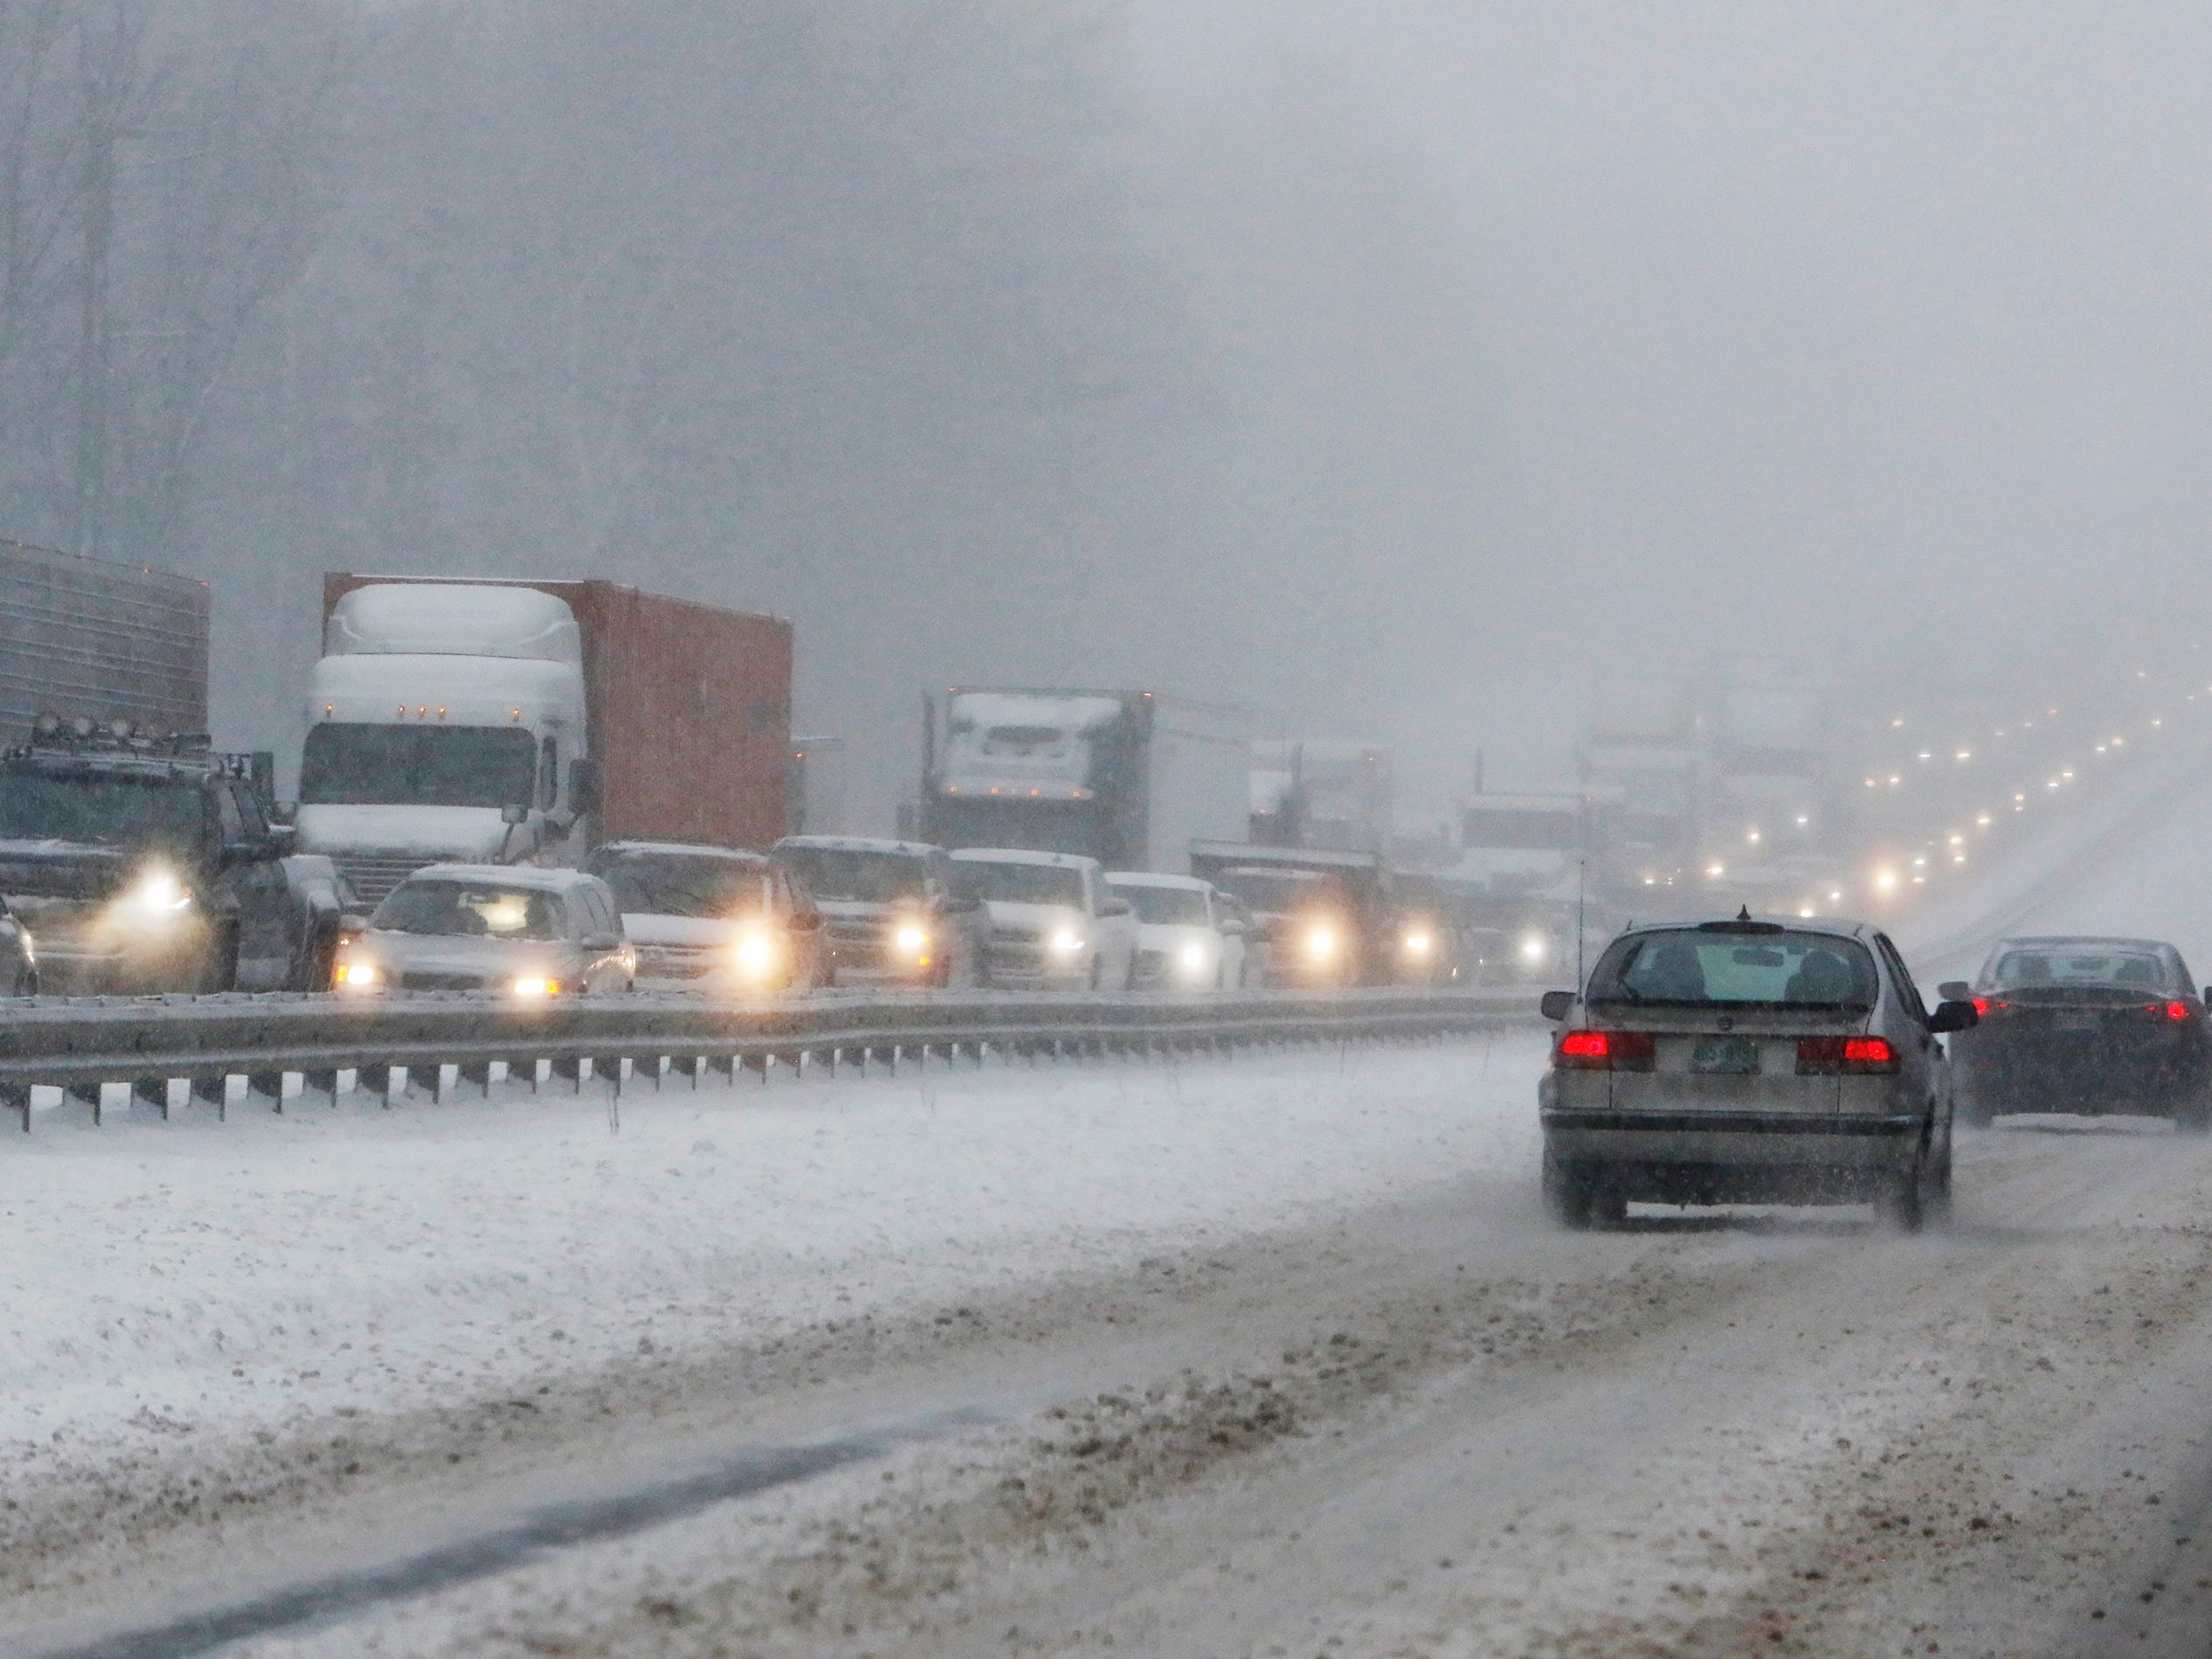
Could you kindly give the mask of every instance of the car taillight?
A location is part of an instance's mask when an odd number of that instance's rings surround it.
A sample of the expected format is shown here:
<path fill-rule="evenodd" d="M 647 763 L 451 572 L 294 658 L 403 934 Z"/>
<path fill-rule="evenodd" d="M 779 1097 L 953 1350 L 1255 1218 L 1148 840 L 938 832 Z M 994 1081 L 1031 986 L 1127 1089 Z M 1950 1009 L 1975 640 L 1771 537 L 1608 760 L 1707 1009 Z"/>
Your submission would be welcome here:
<path fill-rule="evenodd" d="M 1799 1042 L 1796 1071 L 1800 1075 L 1881 1075 L 1896 1073 L 1899 1068 L 1896 1048 L 1885 1039 L 1871 1036 L 1804 1038 Z"/>
<path fill-rule="evenodd" d="M 1986 1019 L 1994 1011 L 2005 1011 L 2011 1006 L 2007 1001 L 1983 997 L 1975 997 L 1972 1001 L 1978 1019 Z"/>
<path fill-rule="evenodd" d="M 1606 1070 L 1651 1070 L 1656 1058 L 1656 1040 L 1651 1034 L 1587 1030 L 1566 1032 L 1559 1038 L 1555 1053 L 1555 1063 L 1560 1069 Z"/>
<path fill-rule="evenodd" d="M 2167 1021 L 2177 1023 L 2184 1022 L 2189 1018 L 2190 1009 L 2187 1003 L 2178 1000 L 2173 1000 L 2164 1004 L 2163 1012 Z"/>

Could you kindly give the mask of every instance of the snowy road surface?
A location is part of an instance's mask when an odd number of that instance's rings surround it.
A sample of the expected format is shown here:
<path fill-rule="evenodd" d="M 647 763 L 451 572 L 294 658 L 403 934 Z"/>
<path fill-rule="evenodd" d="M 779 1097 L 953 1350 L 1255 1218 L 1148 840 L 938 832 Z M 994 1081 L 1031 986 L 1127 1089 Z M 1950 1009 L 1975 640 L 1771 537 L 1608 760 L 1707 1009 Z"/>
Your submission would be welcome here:
<path fill-rule="evenodd" d="M 1961 1141 L 1953 1234 L 1902 1239 L 1850 1210 L 1713 1218 L 1650 1211 L 1623 1234 L 1564 1235 L 1538 1213 L 1532 1090 L 1545 1042 L 1534 1030 L 1441 1048 L 792 1087 L 628 1105 L 619 1135 L 591 1109 L 543 1106 L 53 1133 L 1 1151 L 0 1629 L 10 1651 L 265 1655 L 1014 1655 L 2203 1654 L 2212 1639 L 2212 1148 L 2138 1120 L 2018 1119 Z M 2192 878 L 2211 794 L 2183 800 L 2019 925 L 2155 931 L 2212 968 L 2212 894 Z"/>

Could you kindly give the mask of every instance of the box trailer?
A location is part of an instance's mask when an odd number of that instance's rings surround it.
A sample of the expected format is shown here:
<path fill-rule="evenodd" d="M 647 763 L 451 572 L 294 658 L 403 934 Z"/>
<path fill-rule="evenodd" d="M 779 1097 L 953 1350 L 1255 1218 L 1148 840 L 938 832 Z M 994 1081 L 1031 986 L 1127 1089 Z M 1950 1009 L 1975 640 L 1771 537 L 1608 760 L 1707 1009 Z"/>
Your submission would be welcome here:
<path fill-rule="evenodd" d="M 0 742 L 22 742 L 40 713 L 128 722 L 164 733 L 199 733 L 208 728 L 210 591 L 204 582 L 137 565 L 70 555 L 0 540 Z"/>

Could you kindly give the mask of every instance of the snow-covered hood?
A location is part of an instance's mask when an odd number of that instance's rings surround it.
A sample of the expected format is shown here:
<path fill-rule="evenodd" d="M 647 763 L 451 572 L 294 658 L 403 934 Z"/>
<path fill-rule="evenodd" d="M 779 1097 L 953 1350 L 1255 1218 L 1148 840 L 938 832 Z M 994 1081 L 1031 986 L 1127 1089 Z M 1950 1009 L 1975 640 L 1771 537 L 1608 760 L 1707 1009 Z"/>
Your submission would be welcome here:
<path fill-rule="evenodd" d="M 746 929 L 743 924 L 729 918 L 698 918 L 660 914 L 624 912 L 623 922 L 627 939 L 634 944 L 708 947 L 731 943 Z"/>
<path fill-rule="evenodd" d="M 1033 931 L 1042 937 L 1057 928 L 1068 927 L 1085 931 L 1092 925 L 1092 919 L 1076 906 L 992 899 L 985 902 L 994 930 Z"/>
<path fill-rule="evenodd" d="M 529 826 L 515 826 L 511 835 L 497 808 L 383 805 L 301 805 L 297 813 L 301 851 L 324 854 L 383 853 L 430 856 L 440 862 L 499 862 L 504 847 L 510 861 L 534 844 Z"/>
<path fill-rule="evenodd" d="M 489 983 L 514 976 L 543 973 L 562 978 L 577 974 L 584 965 L 580 948 L 572 942 L 500 939 L 479 937 L 418 935 L 371 928 L 361 938 L 351 958 L 373 963 L 392 976 L 407 971 L 477 976 Z"/>
<path fill-rule="evenodd" d="M 1219 944 L 1219 937 L 1213 928 L 1205 924 L 1140 923 L 1137 930 L 1137 942 L 1139 949 L 1174 955 L 1192 944 L 1198 944 L 1211 951 Z"/>

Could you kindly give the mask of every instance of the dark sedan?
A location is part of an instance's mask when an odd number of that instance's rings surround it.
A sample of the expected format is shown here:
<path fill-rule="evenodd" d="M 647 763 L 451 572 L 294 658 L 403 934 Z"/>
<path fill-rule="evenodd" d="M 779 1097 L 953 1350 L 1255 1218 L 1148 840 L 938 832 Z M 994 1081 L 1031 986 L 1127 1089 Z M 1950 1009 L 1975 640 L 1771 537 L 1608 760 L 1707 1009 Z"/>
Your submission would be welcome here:
<path fill-rule="evenodd" d="M 1998 1115 L 2023 1113 L 2124 1114 L 2168 1116 L 2183 1130 L 2202 1133 L 2212 1127 L 2212 1027 L 2208 1026 L 2206 1003 L 2177 950 L 2164 942 L 2130 938 L 2056 936 L 2006 939 L 1994 947 L 1972 987 L 1955 982 L 1940 987 L 1946 998 L 1972 999 L 1981 1016 L 1978 1026 L 1951 1039 L 1959 1121 L 1984 1126 Z"/>

